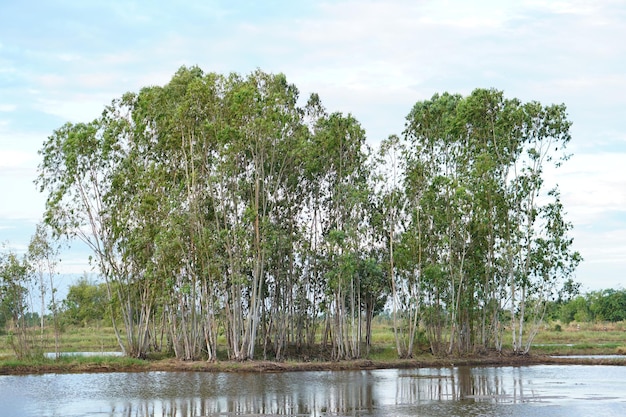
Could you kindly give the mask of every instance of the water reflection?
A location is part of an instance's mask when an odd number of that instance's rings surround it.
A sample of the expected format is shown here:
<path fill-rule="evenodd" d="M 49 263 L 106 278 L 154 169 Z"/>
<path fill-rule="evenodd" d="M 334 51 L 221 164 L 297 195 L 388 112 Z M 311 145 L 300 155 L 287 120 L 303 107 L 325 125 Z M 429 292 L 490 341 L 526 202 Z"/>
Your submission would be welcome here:
<path fill-rule="evenodd" d="M 397 387 L 397 403 L 411 403 L 429 401 L 484 401 L 496 403 L 523 403 L 540 401 L 541 399 L 534 390 L 525 388 L 524 380 L 519 368 L 476 368 L 464 366 L 456 368 L 451 368 L 420 370 L 406 372 L 400 375 Z M 507 370 L 506 374 L 501 371 Z"/>
<path fill-rule="evenodd" d="M 189 373 L 179 374 L 178 384 L 161 384 L 159 388 L 162 398 L 156 399 L 145 393 L 137 392 L 138 396 L 146 398 L 140 401 L 126 401 L 122 405 L 114 404 L 110 415 L 134 416 L 184 416 L 193 417 L 204 416 L 257 415 L 300 415 L 313 416 L 325 414 L 342 415 L 346 413 L 360 415 L 373 414 L 376 402 L 375 383 L 378 379 L 368 371 L 361 372 L 326 372 L 279 374 L 247 374 L 237 375 Z M 189 388 L 181 390 L 183 385 Z"/>
<path fill-rule="evenodd" d="M 82 352 L 57 352 L 59 353 L 51 352 L 45 352 L 43 356 L 49 359 L 53 359 L 59 357 L 96 357 L 94 356 L 103 357 L 121 357 L 124 355 L 123 352 L 109 351 L 94 352 L 92 351 L 86 351 Z"/>
<path fill-rule="evenodd" d="M 584 415 L 604 407 L 612 415 L 626 415 L 626 402 L 621 396 L 626 390 L 626 368 L 615 366 L 578 367 L 574 366 L 536 366 L 532 367 L 473 368 L 467 367 L 456 368 L 343 372 L 300 372 L 276 374 L 176 373 L 161 372 L 58 375 L 0 376 L 0 414 L 14 417 L 47 416 L 67 416 L 154 417 L 158 416 L 179 417 L 264 415 L 332 416 L 353 415 L 400 416 L 425 415 L 434 416 L 523 415 Z"/>

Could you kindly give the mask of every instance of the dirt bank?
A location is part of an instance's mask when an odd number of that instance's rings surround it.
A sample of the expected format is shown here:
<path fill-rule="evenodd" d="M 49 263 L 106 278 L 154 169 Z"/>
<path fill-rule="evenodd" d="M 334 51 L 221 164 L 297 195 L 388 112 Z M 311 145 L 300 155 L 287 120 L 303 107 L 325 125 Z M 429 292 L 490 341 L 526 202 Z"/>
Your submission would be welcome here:
<path fill-rule="evenodd" d="M 493 354 L 484 356 L 453 358 L 439 358 L 431 356 L 422 356 L 414 359 L 377 361 L 369 360 L 360 360 L 329 362 L 296 362 L 250 361 L 240 362 L 224 361 L 211 363 L 203 361 L 181 361 L 174 359 L 150 360 L 129 362 L 112 360 L 107 362 L 98 361 L 93 363 L 85 362 L 70 362 L 56 363 L 52 361 L 42 364 L 22 364 L 0 365 L 0 375 L 16 375 L 54 373 L 128 372 L 164 371 L 173 372 L 281 372 L 314 371 L 366 370 L 379 369 L 405 369 L 429 367 L 484 366 L 520 366 L 544 364 L 622 365 L 626 365 L 626 361 L 623 357 L 607 358 L 554 357 L 543 355 L 530 355 L 526 356 L 499 354 Z"/>

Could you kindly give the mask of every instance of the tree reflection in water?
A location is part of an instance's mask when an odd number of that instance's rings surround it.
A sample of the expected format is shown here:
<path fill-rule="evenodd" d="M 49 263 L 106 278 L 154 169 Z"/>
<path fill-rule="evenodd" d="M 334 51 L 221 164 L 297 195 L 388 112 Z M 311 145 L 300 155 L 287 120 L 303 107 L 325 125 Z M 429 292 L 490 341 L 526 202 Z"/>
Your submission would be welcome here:
<path fill-rule="evenodd" d="M 408 404 L 432 401 L 443 401 L 447 400 L 462 401 L 487 401 L 497 403 L 522 403 L 540 401 L 534 391 L 526 392 L 522 377 L 512 368 L 513 378 L 510 373 L 504 376 L 499 372 L 499 368 L 481 368 L 462 366 L 457 368 L 450 368 L 432 369 L 412 371 L 402 375 L 398 380 L 396 402 L 398 404 Z"/>
<path fill-rule="evenodd" d="M 310 416 L 333 415 L 382 415 L 391 408 L 449 403 L 466 404 L 512 404 L 540 401 L 533 389 L 527 392 L 519 369 L 457 367 L 459 368 L 372 371 L 269 374 L 230 375 L 226 378 L 197 377 L 188 379 L 191 388 L 185 396 L 180 388 L 170 391 L 163 385 L 162 398 L 151 396 L 114 405 L 111 415 L 121 415 L 129 417 L 148 416 L 184 417 L 262 415 L 266 416 L 295 415 Z"/>
<path fill-rule="evenodd" d="M 149 399 L 125 403 L 120 407 L 113 406 L 111 415 L 121 415 L 129 417 L 147 416 L 152 417 L 160 416 L 175 417 L 226 416 L 265 416 L 296 415 L 317 416 L 322 415 L 365 414 L 372 415 L 376 405 L 375 384 L 378 379 L 368 371 L 361 372 L 328 372 L 313 381 L 308 379 L 298 380 L 299 373 L 287 374 L 256 374 L 249 377 L 232 375 L 235 384 L 251 379 L 250 383 L 233 387 L 220 393 L 216 392 L 200 394 L 205 398 L 196 398 Z"/>
<path fill-rule="evenodd" d="M 148 417 L 167 416 L 176 417 L 269 415 L 325 416 L 376 416 L 411 417 L 415 415 L 445 417 L 455 416 L 472 417 L 491 415 L 554 417 L 565 417 L 595 415 L 626 415 L 626 402 L 623 395 L 626 390 L 626 371 L 624 366 L 550 366 L 462 368 L 320 372 L 294 372 L 271 374 L 248 373 L 244 374 L 189 372 L 102 373 L 11 376 L 0 376 L 0 415 L 20 417 L 91 416 L 126 417 Z"/>

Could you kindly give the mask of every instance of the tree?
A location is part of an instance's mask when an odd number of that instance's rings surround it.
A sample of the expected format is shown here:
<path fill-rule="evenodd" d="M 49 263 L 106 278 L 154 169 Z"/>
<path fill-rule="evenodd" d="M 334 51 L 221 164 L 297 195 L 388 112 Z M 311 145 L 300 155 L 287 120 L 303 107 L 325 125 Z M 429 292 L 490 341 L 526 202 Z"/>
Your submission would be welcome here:
<path fill-rule="evenodd" d="M 592 313 L 590 310 L 590 303 L 586 296 L 580 295 L 560 304 L 558 312 L 558 319 L 567 324 L 573 321 L 582 322 L 586 322 L 591 321 Z"/>
<path fill-rule="evenodd" d="M 42 342 L 43 344 L 43 338 L 46 312 L 46 308 L 49 308 L 52 314 L 55 343 L 55 353 L 59 355 L 59 348 L 60 328 L 58 320 L 59 307 L 56 298 L 57 289 L 54 282 L 60 247 L 59 244 L 53 241 L 48 228 L 42 223 L 37 225 L 35 234 L 31 239 L 28 249 L 28 255 L 29 261 L 38 280 L 41 301 L 40 316 L 40 322 Z M 46 306 L 46 298 L 48 291 L 50 296 L 50 303 Z"/>
<path fill-rule="evenodd" d="M 127 94 L 122 100 L 117 100 L 103 112 L 102 117 L 89 123 L 67 124 L 53 133 L 44 144 L 40 153 L 43 159 L 39 166 L 38 183 L 42 192 L 47 192 L 45 220 L 57 236 L 65 236 L 69 239 L 80 239 L 92 250 L 95 263 L 105 280 L 111 300 L 114 296 L 121 302 L 121 320 L 124 324 L 124 337 L 119 330 L 116 318 L 113 318 L 113 325 L 120 348 L 129 355 L 135 357 L 144 357 L 147 349 L 147 335 L 152 306 L 150 286 L 142 285 L 143 275 L 137 275 L 131 259 L 124 256 L 118 243 L 119 236 L 111 209 L 107 201 L 116 192 L 116 175 L 123 164 L 126 150 L 124 140 L 129 134 L 128 110 L 133 98 Z"/>
<path fill-rule="evenodd" d="M 523 353 L 545 311 L 545 303 L 573 273 L 580 257 L 571 250 L 570 228 L 557 189 L 546 191 L 541 174 L 547 162 L 561 163 L 567 156 L 559 155 L 570 137 L 564 107 L 507 100 L 496 90 L 476 90 L 468 97 L 444 94 L 416 104 L 408 116 L 403 138 L 390 136 L 374 159 L 360 123 L 350 114 L 327 113 L 317 95 L 313 93 L 304 107 L 298 106 L 299 92 L 282 74 L 268 74 L 259 70 L 247 75 L 206 73 L 196 67 L 181 67 L 166 85 L 143 88 L 113 101 L 96 121 L 66 125 L 55 131 L 42 147 L 38 184 L 47 197 L 46 222 L 57 236 L 82 239 L 92 250 L 94 264 L 106 283 L 109 311 L 120 346 L 129 355 L 142 358 L 151 350 L 169 350 L 180 360 L 217 359 L 218 335 L 224 334 L 228 358 L 240 360 L 271 356 L 282 360 L 291 347 L 303 354 L 315 345 L 317 335 L 333 359 L 358 358 L 370 348 L 372 318 L 390 293 L 396 346 L 399 357 L 411 357 L 419 326 L 424 326 L 435 354 L 469 353 L 494 347 L 501 350 L 505 323 L 511 329 L 516 352 Z"/>
<path fill-rule="evenodd" d="M 69 291 L 63 303 L 63 308 L 62 315 L 65 321 L 71 324 L 85 326 L 92 323 L 98 322 L 108 316 L 108 298 L 106 284 L 102 283 L 98 284 L 85 275 L 69 287 Z"/>
<path fill-rule="evenodd" d="M 626 290 L 604 289 L 606 290 L 592 292 L 588 296 L 589 301 L 588 302 L 589 309 L 593 315 L 595 320 L 615 322 L 626 320 Z"/>
<path fill-rule="evenodd" d="M 21 259 L 12 251 L 0 252 L 0 323 L 7 327 L 9 332 L 9 343 L 13 349 L 18 359 L 41 355 L 42 351 L 37 348 L 36 340 L 29 328 L 33 324 L 31 319 L 33 315 L 28 306 L 28 291 L 31 275 L 30 266 L 25 257 Z"/>
<path fill-rule="evenodd" d="M 419 326 L 422 303 L 421 282 L 422 272 L 423 238 L 420 220 L 420 202 L 424 191 L 421 185 L 421 178 L 416 170 L 412 172 L 406 169 L 408 153 L 406 145 L 397 136 L 393 135 L 381 143 L 378 156 L 376 184 L 374 188 L 378 190 L 375 204 L 373 229 L 377 230 L 378 238 L 387 253 L 384 258 L 388 266 L 387 273 L 391 295 L 393 328 L 397 354 L 401 358 L 412 358 L 414 345 Z"/>
<path fill-rule="evenodd" d="M 543 106 L 537 102 L 522 103 L 515 99 L 505 99 L 500 91 L 478 89 L 466 98 L 456 95 L 435 95 L 431 100 L 417 103 L 407 118 L 405 139 L 409 144 L 405 160 L 407 200 L 419 221 L 407 228 L 407 234 L 419 229 L 425 253 L 415 259 L 421 259 L 421 282 L 429 299 L 429 317 L 427 321 L 433 351 L 443 353 L 461 353 L 485 348 L 490 340 L 501 349 L 502 310 L 506 305 L 510 309 L 513 350 L 519 353 L 527 352 L 545 311 L 545 303 L 561 282 L 570 278 L 581 257 L 570 249 L 572 241 L 566 235 L 572 226 L 565 221 L 557 190 L 545 191 L 542 175 L 545 164 L 552 162 L 558 166 L 568 158 L 562 153 L 569 139 L 569 125 L 563 105 Z M 449 325 L 450 332 L 441 331 Z"/>
<path fill-rule="evenodd" d="M 327 116 L 323 116 L 317 121 L 310 151 L 310 158 L 316 162 L 310 166 L 310 174 L 313 178 L 313 212 L 320 218 L 315 220 L 320 234 L 319 249 L 324 259 L 322 273 L 327 285 L 326 324 L 325 338 L 331 334 L 332 356 L 336 359 L 355 358 L 360 356 L 361 334 L 360 294 L 356 279 L 358 253 L 364 249 L 362 244 L 368 242 L 362 238 L 365 224 L 362 220 L 368 218 L 365 210 L 369 192 L 367 181 L 365 134 L 357 120 L 350 115 L 344 116 L 338 112 Z"/>
<path fill-rule="evenodd" d="M 298 91 L 282 74 L 272 75 L 257 71 L 247 77 L 205 74 L 198 68 L 181 68 L 167 85 L 142 89 L 138 94 L 128 93 L 107 107 L 101 118 L 87 124 L 66 125 L 51 136 L 42 149 L 39 184 L 48 193 L 47 220 L 57 233 L 83 239 L 93 249 L 95 259 L 112 297 L 121 302 L 120 318 L 126 334 L 116 332 L 121 347 L 132 356 L 144 357 L 155 320 L 161 320 L 177 358 L 193 359 L 201 355 L 203 343 L 210 360 L 216 357 L 218 325 L 224 323 L 230 357 L 240 360 L 253 358 L 259 340 L 267 340 L 268 333 L 259 337 L 259 330 L 268 331 L 265 300 L 271 289 L 279 303 L 294 278 L 296 256 L 292 254 L 300 210 L 294 196 L 299 190 L 296 172 L 301 169 L 297 156 L 309 134 L 302 121 L 303 112 L 296 106 Z M 286 244 L 282 260 L 270 255 L 279 242 Z M 286 277 L 280 271 L 285 259 L 291 259 Z"/>

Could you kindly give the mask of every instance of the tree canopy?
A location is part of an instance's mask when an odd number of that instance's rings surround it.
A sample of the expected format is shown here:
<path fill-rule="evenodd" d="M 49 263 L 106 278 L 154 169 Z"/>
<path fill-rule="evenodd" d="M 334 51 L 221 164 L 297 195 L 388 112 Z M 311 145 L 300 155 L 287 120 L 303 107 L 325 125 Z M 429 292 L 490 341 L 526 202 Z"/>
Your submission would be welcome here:
<path fill-rule="evenodd" d="M 506 99 L 501 91 L 478 89 L 467 97 L 445 93 L 415 104 L 408 115 L 403 135 L 390 137 L 375 152 L 366 144 L 366 133 L 352 114 L 328 113 L 315 93 L 301 106 L 298 89 L 282 75 L 256 71 L 248 75 L 206 73 L 196 67 L 182 67 L 165 86 L 151 86 L 114 100 L 95 121 L 64 125 L 50 136 L 41 150 L 38 184 L 47 197 L 46 222 L 59 234 L 83 240 L 92 250 L 94 261 L 106 281 L 110 309 L 120 345 L 128 355 L 140 357 L 155 349 L 170 349 L 180 359 L 216 358 L 218 337 L 225 336 L 230 359 L 245 360 L 259 356 L 283 358 L 287 349 L 320 346 L 334 359 L 359 358 L 370 348 L 372 316 L 386 305 L 392 306 L 398 355 L 411 356 L 418 326 L 426 329 L 433 353 L 446 354 L 501 348 L 504 328 L 511 330 L 515 352 L 527 351 L 548 302 L 572 274 L 581 257 L 571 249 L 572 239 L 557 188 L 546 191 L 542 175 L 547 164 L 559 165 L 568 158 L 564 151 L 570 137 L 565 106 Z"/>

